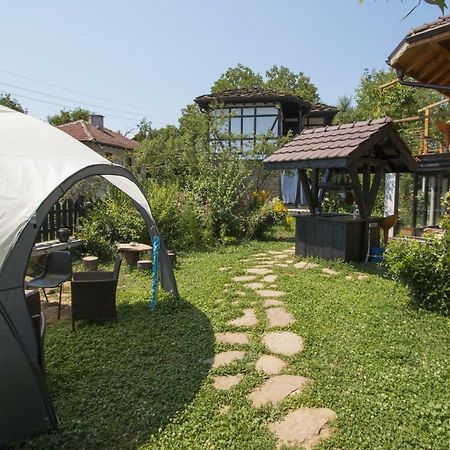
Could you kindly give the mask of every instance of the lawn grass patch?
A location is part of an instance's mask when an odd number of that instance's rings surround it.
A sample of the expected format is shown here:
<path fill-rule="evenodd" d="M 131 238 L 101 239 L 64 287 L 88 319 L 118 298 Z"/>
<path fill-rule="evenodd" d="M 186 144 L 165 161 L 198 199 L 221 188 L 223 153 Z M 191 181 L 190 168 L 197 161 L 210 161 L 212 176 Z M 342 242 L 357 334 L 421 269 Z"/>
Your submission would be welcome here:
<path fill-rule="evenodd" d="M 26 441 L 20 447 L 45 449 L 78 448 L 209 449 L 274 449 L 277 443 L 266 427 L 272 421 L 281 419 L 290 411 L 302 406 L 331 408 L 337 413 L 336 434 L 316 447 L 320 449 L 447 449 L 450 438 L 450 338 L 449 319 L 440 315 L 410 308 L 406 289 L 385 277 L 375 268 L 314 260 L 320 267 L 304 270 L 288 267 L 274 267 L 278 289 L 288 293 L 281 299 L 297 321 L 285 329 L 303 336 L 305 347 L 301 354 L 284 358 L 289 364 L 286 372 L 311 378 L 314 383 L 301 394 L 288 398 L 276 407 L 252 408 L 245 396 L 267 378 L 255 370 L 254 363 L 266 351 L 260 339 L 268 329 L 262 297 L 230 279 L 243 273 L 254 264 L 249 260 L 252 254 L 290 248 L 291 242 L 269 241 L 247 243 L 206 253 L 188 253 L 179 257 L 176 274 L 183 301 L 174 301 L 162 294 L 155 311 L 148 310 L 151 282 L 146 275 L 122 269 L 118 297 L 118 324 L 80 324 L 72 334 L 68 320 L 49 325 L 46 344 L 49 384 L 60 421 L 59 431 Z M 233 349 L 246 350 L 245 358 L 229 366 L 212 370 L 201 362 L 215 352 Z M 246 331 L 252 340 L 249 346 L 214 345 L 214 332 Z M 226 322 L 241 315 L 243 308 L 255 308 L 259 324 L 251 329 L 230 329 Z M 212 376 L 245 373 L 243 380 L 228 392 L 216 391 L 212 386 Z M 357 269 L 368 274 L 366 279 L 345 279 Z M 321 270 L 324 266 L 339 271 L 338 275 L 325 277 Z"/>

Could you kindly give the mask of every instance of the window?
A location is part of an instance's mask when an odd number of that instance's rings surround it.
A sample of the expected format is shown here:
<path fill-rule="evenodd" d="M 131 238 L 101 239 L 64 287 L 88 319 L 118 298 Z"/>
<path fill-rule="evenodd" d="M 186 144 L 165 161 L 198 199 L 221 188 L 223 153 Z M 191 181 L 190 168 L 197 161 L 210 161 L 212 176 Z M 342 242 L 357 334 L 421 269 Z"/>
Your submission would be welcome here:
<path fill-rule="evenodd" d="M 228 146 L 239 147 L 246 151 L 252 149 L 258 137 L 263 135 L 272 134 L 274 138 L 278 137 L 280 133 L 279 124 L 279 110 L 273 106 L 244 106 L 241 109 L 236 107 L 219 109 L 212 111 L 212 116 L 217 118 L 217 122 L 210 135 L 210 139 L 213 146 L 217 148 L 221 146 L 218 141 L 224 144 L 224 141 L 228 142 Z"/>

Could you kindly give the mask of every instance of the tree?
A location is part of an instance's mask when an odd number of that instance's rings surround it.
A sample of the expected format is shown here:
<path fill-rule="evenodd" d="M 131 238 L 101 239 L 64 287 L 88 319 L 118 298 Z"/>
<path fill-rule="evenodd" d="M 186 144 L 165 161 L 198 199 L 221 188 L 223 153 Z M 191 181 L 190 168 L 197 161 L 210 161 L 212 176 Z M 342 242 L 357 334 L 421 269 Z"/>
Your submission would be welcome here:
<path fill-rule="evenodd" d="M 0 94 L 0 105 L 2 105 L 19 112 L 23 113 L 27 113 L 27 110 L 23 108 L 19 101 L 11 97 L 11 94 Z"/>
<path fill-rule="evenodd" d="M 296 95 L 312 103 L 318 102 L 320 100 L 316 86 L 310 81 L 312 80 L 301 71 L 297 74 L 293 72 L 288 68 L 284 66 L 277 66 L 275 65 L 266 72 L 266 80 L 264 84 L 268 89 L 279 92 Z"/>
<path fill-rule="evenodd" d="M 47 116 L 47 120 L 50 124 L 54 126 L 58 126 L 67 123 L 79 120 L 83 120 L 87 121 L 92 113 L 85 109 L 79 107 L 72 110 L 67 110 L 63 109 L 58 114 L 51 116 Z"/>
<path fill-rule="evenodd" d="M 338 102 L 336 106 L 339 111 L 335 117 L 334 124 L 340 124 L 354 122 L 357 118 L 357 113 L 356 109 L 353 105 L 353 97 L 351 96 L 344 95 L 338 98 Z"/>
<path fill-rule="evenodd" d="M 275 65 L 265 72 L 265 78 L 248 67 L 239 64 L 235 67 L 231 67 L 214 82 L 211 90 L 215 93 L 232 89 L 255 88 L 263 88 L 274 91 L 299 96 L 310 102 L 314 103 L 320 100 L 316 86 L 311 81 L 303 72 L 295 73 L 288 68 L 284 66 L 279 67 Z"/>
<path fill-rule="evenodd" d="M 227 90 L 245 88 L 262 87 L 264 83 L 260 74 L 256 73 L 251 69 L 239 63 L 236 67 L 231 67 L 214 82 L 211 90 L 216 93 Z"/>
<path fill-rule="evenodd" d="M 447 8 L 446 1 L 447 0 L 423 0 L 430 5 L 437 6 L 439 7 L 443 16 L 445 13 L 445 9 Z M 404 18 L 408 17 L 416 8 L 422 4 L 422 0 L 418 0 L 417 4 L 408 12 Z M 360 3 L 364 3 L 364 0 L 359 0 Z"/>
<path fill-rule="evenodd" d="M 137 132 L 133 138 L 133 140 L 138 141 L 136 142 L 141 142 L 148 138 L 152 136 L 152 134 L 156 132 L 155 131 L 152 127 L 152 122 L 147 120 L 146 118 L 143 118 L 139 123 L 137 126 L 138 131 Z"/>

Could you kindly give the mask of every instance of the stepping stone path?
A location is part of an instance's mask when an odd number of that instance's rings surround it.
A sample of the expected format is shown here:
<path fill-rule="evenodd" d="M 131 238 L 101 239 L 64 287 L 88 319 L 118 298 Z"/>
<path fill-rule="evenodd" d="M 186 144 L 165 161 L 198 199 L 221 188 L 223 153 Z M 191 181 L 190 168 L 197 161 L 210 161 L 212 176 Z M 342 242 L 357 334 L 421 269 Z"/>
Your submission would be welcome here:
<path fill-rule="evenodd" d="M 276 307 L 280 306 L 284 306 L 284 304 L 282 301 L 275 299 L 268 299 L 264 302 L 263 307 L 265 308 Z"/>
<path fill-rule="evenodd" d="M 269 429 L 278 437 L 278 449 L 284 445 L 289 446 L 300 446 L 308 450 L 317 444 L 321 440 L 332 435 L 333 429 L 329 427 L 328 423 L 337 419 L 335 412 L 327 408 L 302 408 L 289 413 L 284 420 L 270 424 Z"/>
<path fill-rule="evenodd" d="M 255 310 L 252 308 L 248 308 L 243 310 L 243 316 L 240 317 L 229 321 L 226 323 L 229 325 L 237 327 L 246 327 L 244 326 L 251 327 L 257 325 L 258 321 L 257 316 L 256 318 Z"/>
<path fill-rule="evenodd" d="M 316 263 L 293 260 L 295 247 L 286 250 L 255 254 L 248 258 L 239 261 L 252 263 L 253 267 L 245 269 L 246 274 L 232 277 L 232 282 L 243 283 L 244 288 L 253 289 L 259 298 L 255 300 L 251 299 L 250 304 L 260 308 L 262 299 L 268 323 L 268 328 L 287 327 L 295 322 L 295 318 L 286 308 L 284 302 L 278 299 L 287 294 L 279 290 L 274 282 L 278 279 L 271 269 L 279 267 L 289 267 L 292 263 L 296 269 L 312 269 L 320 267 Z M 269 429 L 278 439 L 277 449 L 285 445 L 304 448 L 308 450 L 333 432 L 330 422 L 336 419 L 336 415 L 332 410 L 325 408 L 308 408 L 304 407 L 291 412 L 283 419 L 268 425 Z M 288 397 L 297 394 L 307 387 L 312 381 L 302 376 L 280 373 L 289 369 L 288 363 L 278 356 L 267 354 L 260 356 L 255 365 L 256 370 L 271 377 L 246 396 L 254 408 L 263 406 L 276 405 Z M 271 353 L 290 357 L 300 353 L 304 346 L 303 339 L 295 333 L 280 330 L 266 333 L 262 339 L 265 347 Z M 234 350 L 219 353 L 202 361 L 214 368 L 226 366 L 244 358 L 246 352 Z M 216 343 L 232 345 L 250 345 L 250 335 L 243 332 L 223 332 L 215 334 Z M 244 308 L 241 316 L 226 322 L 229 327 L 255 327 L 259 322 L 254 308 Z M 227 391 L 238 385 L 246 375 L 240 373 L 235 375 L 217 376 L 213 377 L 213 387 L 218 390 Z M 322 277 L 331 277 L 340 273 L 328 268 L 323 268 Z M 356 272 L 353 276 L 347 275 L 346 279 L 366 279 L 367 275 Z M 229 404 L 219 407 L 219 414 L 227 414 L 230 408 Z M 234 292 L 238 296 L 246 297 L 248 293 L 239 290 Z M 222 267 L 219 271 L 230 271 L 233 267 Z M 234 299 L 231 304 L 239 305 L 241 301 Z"/>
<path fill-rule="evenodd" d="M 264 287 L 264 283 L 256 282 L 255 283 L 251 283 L 245 284 L 245 288 L 246 287 L 253 290 L 262 289 Z"/>
<path fill-rule="evenodd" d="M 245 351 L 225 351 L 227 352 L 222 352 L 215 355 L 213 357 L 207 358 L 204 361 L 205 364 L 209 365 L 213 368 L 217 368 L 228 365 L 238 360 L 243 359 L 245 355 Z"/>
<path fill-rule="evenodd" d="M 225 344 L 240 345 L 244 345 L 249 344 L 250 340 L 248 334 L 244 333 L 238 333 L 226 332 L 224 333 L 217 333 L 215 334 L 215 338 L 216 342 Z"/>
<path fill-rule="evenodd" d="M 258 407 L 270 404 L 275 405 L 282 400 L 287 397 L 298 393 L 310 383 L 310 380 L 304 377 L 291 375 L 279 375 L 273 377 L 268 380 L 261 386 L 252 391 L 247 397 L 252 403 L 253 407 Z"/>
<path fill-rule="evenodd" d="M 294 263 L 294 267 L 298 269 L 311 269 L 319 267 L 319 265 L 314 263 L 309 263 L 305 261 L 301 261 L 295 264 Z"/>
<path fill-rule="evenodd" d="M 269 283 L 274 283 L 277 278 L 277 276 L 272 274 L 271 275 L 267 275 L 262 278 L 262 281 Z"/>
<path fill-rule="evenodd" d="M 244 276 L 237 276 L 232 278 L 232 281 L 237 282 L 246 282 L 255 280 L 258 278 L 254 275 L 246 275 Z"/>
<path fill-rule="evenodd" d="M 271 355 L 262 355 L 258 360 L 255 365 L 256 370 L 264 373 L 268 375 L 275 375 L 279 374 L 281 370 L 287 366 L 286 362 L 279 358 Z"/>
<path fill-rule="evenodd" d="M 266 309 L 266 313 L 269 324 L 269 328 L 280 327 L 284 327 L 289 325 L 295 322 L 295 320 L 291 313 L 287 312 L 284 307 L 274 307 L 272 308 Z"/>
<path fill-rule="evenodd" d="M 267 349 L 274 353 L 281 354 L 287 356 L 292 356 L 299 353 L 303 350 L 303 341 L 301 337 L 291 332 L 273 332 L 267 334 L 263 337 L 263 341 Z"/>
<path fill-rule="evenodd" d="M 267 268 L 259 267 L 261 268 L 255 267 L 253 268 L 247 269 L 246 272 L 250 274 L 264 275 L 272 273 L 272 270 Z"/>
<path fill-rule="evenodd" d="M 332 269 L 328 268 L 323 268 L 322 271 L 324 274 L 331 275 L 337 275 L 340 273 Z"/>
<path fill-rule="evenodd" d="M 236 374 L 238 375 L 226 376 L 218 376 L 214 377 L 214 387 L 218 390 L 229 390 L 236 385 L 242 380 L 243 376 L 243 374 Z"/>
<path fill-rule="evenodd" d="M 256 293 L 262 297 L 267 298 L 272 298 L 281 297 L 285 295 L 286 293 L 281 291 L 271 290 L 257 290 Z"/>

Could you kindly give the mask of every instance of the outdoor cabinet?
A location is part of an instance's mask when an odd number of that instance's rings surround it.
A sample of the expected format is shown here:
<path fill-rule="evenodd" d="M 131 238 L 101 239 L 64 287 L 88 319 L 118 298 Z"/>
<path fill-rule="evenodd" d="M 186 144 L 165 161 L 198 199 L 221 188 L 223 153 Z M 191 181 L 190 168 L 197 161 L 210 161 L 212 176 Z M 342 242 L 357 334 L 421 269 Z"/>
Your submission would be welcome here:
<path fill-rule="evenodd" d="M 367 240 L 363 237 L 367 231 L 367 221 L 360 219 L 356 219 L 349 215 L 300 215 L 296 217 L 296 231 L 295 254 L 298 256 L 313 256 L 328 259 L 341 259 L 347 261 L 359 262 L 364 261 L 367 253 Z M 374 247 L 379 245 L 379 226 L 370 229 L 371 245 L 369 246 Z M 377 219 L 370 219 L 369 222 L 377 222 Z"/>

